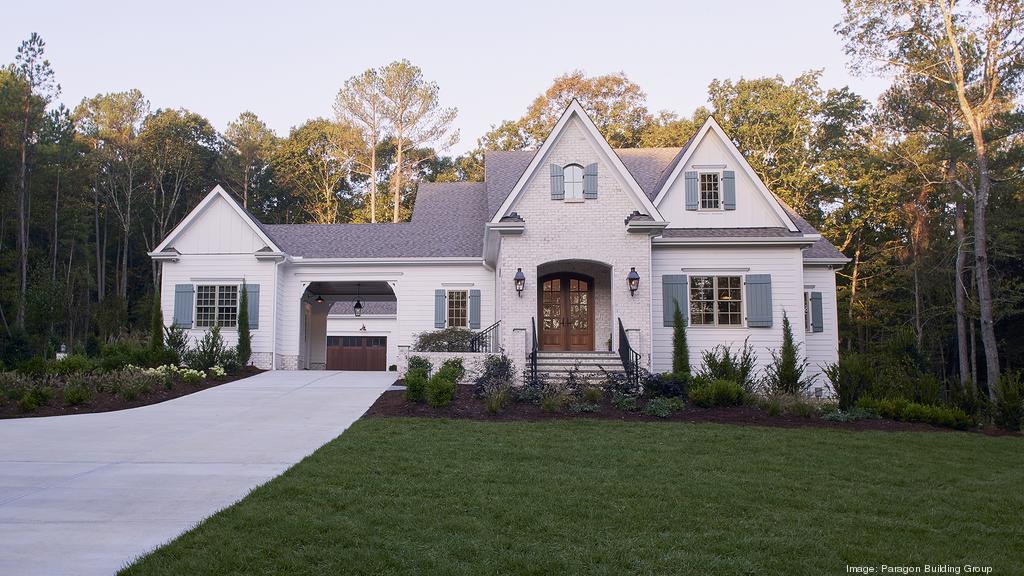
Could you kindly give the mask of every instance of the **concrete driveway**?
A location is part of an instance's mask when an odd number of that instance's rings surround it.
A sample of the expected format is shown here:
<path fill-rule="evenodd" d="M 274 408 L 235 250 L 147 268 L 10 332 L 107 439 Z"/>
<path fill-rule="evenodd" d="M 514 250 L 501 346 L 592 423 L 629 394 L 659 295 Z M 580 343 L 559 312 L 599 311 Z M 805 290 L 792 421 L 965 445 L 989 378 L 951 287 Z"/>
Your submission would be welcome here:
<path fill-rule="evenodd" d="M 132 559 L 177 536 L 202 519 L 244 497 L 252 489 L 279 474 L 339 434 L 355 421 L 395 379 L 394 373 L 348 372 L 272 371 L 155 405 L 116 412 L 0 421 L 0 575 L 111 575 Z"/>

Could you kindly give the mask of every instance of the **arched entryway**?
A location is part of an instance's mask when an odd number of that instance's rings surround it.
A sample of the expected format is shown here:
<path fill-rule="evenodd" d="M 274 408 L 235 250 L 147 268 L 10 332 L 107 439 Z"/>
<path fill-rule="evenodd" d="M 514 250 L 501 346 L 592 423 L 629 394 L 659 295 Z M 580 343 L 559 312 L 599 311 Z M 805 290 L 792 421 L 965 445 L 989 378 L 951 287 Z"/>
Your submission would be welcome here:
<path fill-rule="evenodd" d="M 302 312 L 300 319 L 300 368 L 363 371 L 383 371 L 396 356 L 397 345 L 393 331 L 397 323 L 397 299 L 393 288 L 388 281 L 310 281 L 301 298 Z"/>
<path fill-rule="evenodd" d="M 581 273 L 565 272 L 557 272 L 540 277 L 538 300 L 538 336 L 540 349 L 544 351 L 591 351 L 595 349 L 595 282 L 593 277 Z"/>

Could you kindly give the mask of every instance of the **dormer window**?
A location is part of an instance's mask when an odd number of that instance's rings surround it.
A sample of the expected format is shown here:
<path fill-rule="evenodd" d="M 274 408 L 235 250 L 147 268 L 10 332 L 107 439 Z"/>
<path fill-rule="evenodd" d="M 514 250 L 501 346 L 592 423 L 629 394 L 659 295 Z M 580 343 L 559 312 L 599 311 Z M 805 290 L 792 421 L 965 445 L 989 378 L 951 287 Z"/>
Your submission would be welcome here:
<path fill-rule="evenodd" d="M 699 173 L 700 210 L 721 210 L 720 177 L 719 173 L 715 172 Z"/>
<path fill-rule="evenodd" d="M 570 164 L 565 166 L 563 170 L 564 176 L 564 199 L 567 201 L 582 201 L 584 197 L 583 193 L 584 189 L 584 170 L 582 166 L 577 164 Z"/>

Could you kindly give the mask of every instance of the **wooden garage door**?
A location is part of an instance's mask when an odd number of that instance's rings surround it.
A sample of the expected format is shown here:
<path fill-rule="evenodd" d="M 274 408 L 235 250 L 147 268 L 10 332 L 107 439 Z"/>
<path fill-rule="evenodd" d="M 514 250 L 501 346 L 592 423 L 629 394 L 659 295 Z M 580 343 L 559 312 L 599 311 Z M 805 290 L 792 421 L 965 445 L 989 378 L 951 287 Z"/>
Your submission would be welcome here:
<path fill-rule="evenodd" d="M 386 337 L 368 336 L 327 336 L 327 370 L 386 371 Z"/>

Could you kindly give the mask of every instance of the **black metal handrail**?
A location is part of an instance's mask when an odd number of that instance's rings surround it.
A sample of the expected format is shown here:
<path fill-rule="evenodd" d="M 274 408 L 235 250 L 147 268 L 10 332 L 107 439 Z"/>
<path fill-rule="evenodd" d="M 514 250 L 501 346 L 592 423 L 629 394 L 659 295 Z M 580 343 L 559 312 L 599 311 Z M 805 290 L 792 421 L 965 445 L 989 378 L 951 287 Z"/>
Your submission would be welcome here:
<path fill-rule="evenodd" d="M 618 318 L 619 340 L 619 347 L 618 352 L 624 368 L 628 382 L 635 387 L 640 385 L 640 369 L 641 355 L 630 346 L 627 334 L 622 323 L 621 318 Z"/>
<path fill-rule="evenodd" d="M 529 364 L 529 372 L 530 384 L 536 384 L 538 380 L 538 370 L 537 363 L 539 350 L 537 334 L 536 320 L 534 316 L 532 319 L 532 346 L 531 351 L 528 356 Z"/>
<path fill-rule="evenodd" d="M 469 341 L 470 352 L 476 352 L 493 353 L 499 351 L 499 343 L 498 341 L 500 320 L 490 326 L 476 333 Z"/>

